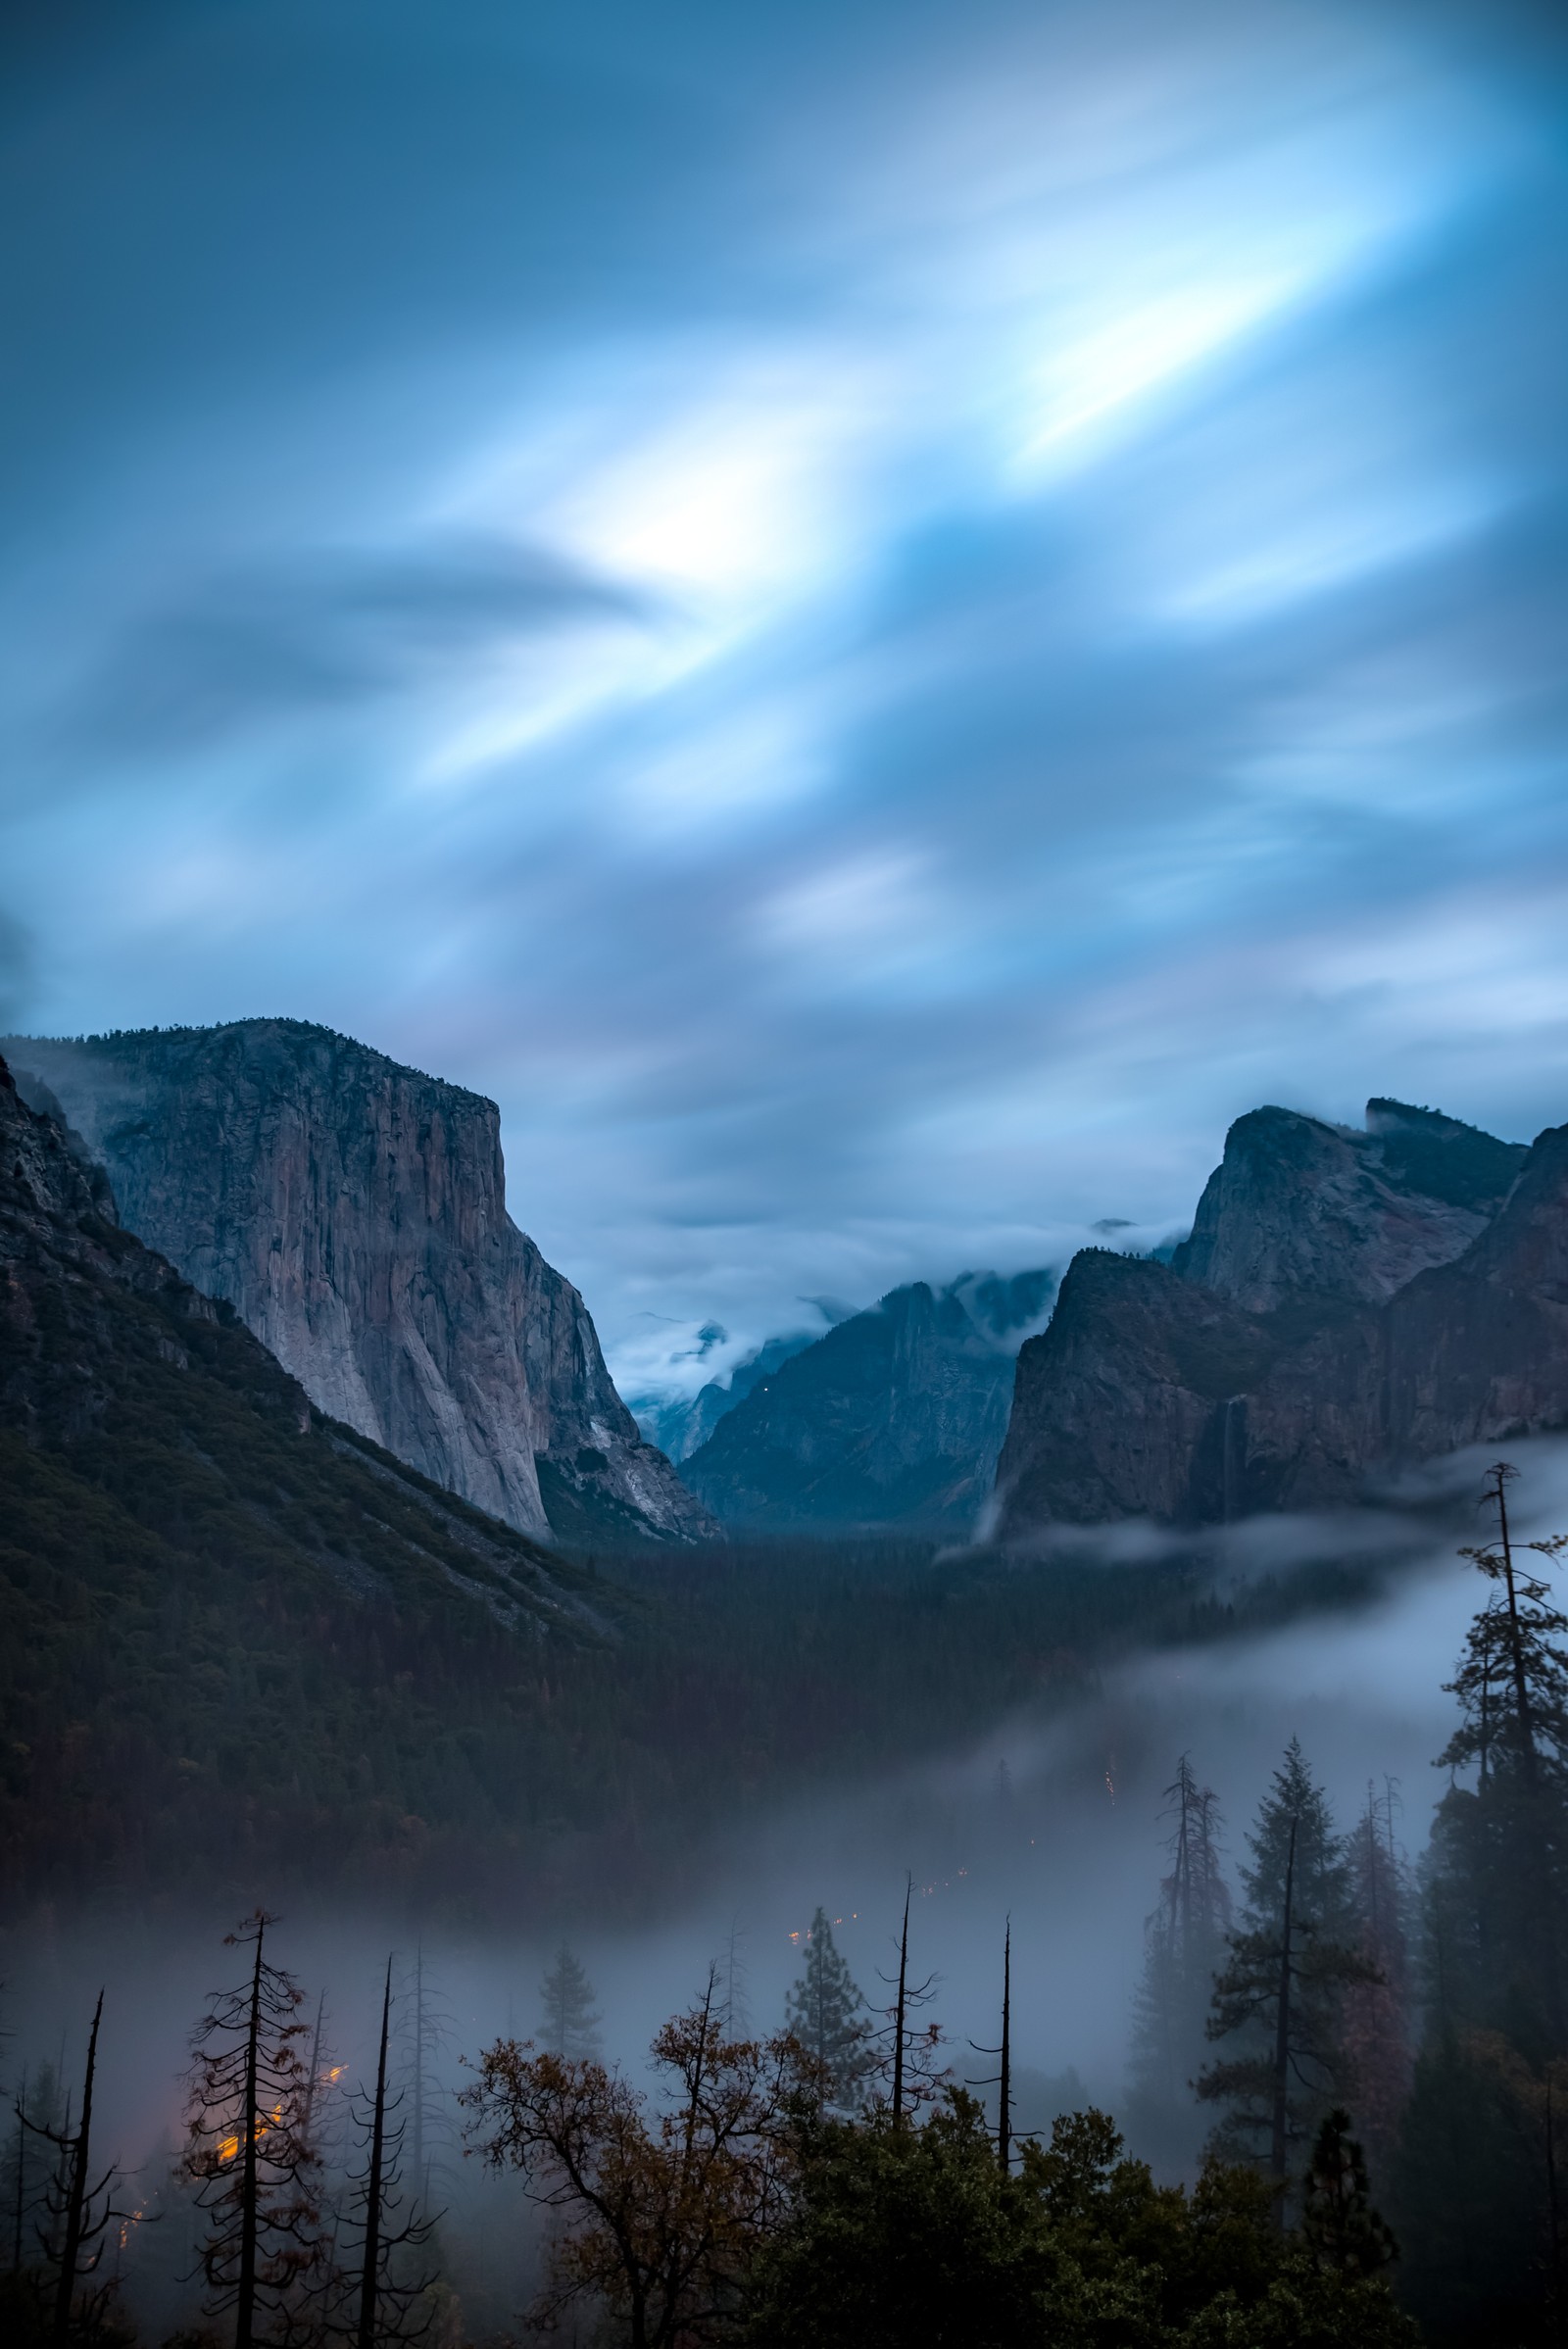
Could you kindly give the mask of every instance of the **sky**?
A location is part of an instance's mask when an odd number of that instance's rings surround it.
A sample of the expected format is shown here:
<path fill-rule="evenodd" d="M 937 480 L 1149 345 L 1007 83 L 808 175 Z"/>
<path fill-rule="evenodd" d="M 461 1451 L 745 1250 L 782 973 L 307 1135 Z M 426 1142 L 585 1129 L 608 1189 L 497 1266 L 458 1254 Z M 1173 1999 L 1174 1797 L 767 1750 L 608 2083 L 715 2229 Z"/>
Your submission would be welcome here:
<path fill-rule="evenodd" d="M 740 1346 L 907 1279 L 1056 1261 L 1103 1216 L 1152 1237 L 1183 1227 L 1232 1116 L 1268 1100 L 1353 1121 L 1372 1092 L 1432 1103 L 1516 1138 L 1568 1118 L 1568 178 L 1564 48 L 1544 8 L 1101 0 L 524 6 L 476 0 L 43 7 L 24 0 L 0 32 L 0 1022 L 47 1034 L 275 1013 L 321 1021 L 500 1101 L 513 1212 L 586 1294 L 623 1387 L 694 1380 L 700 1323 Z"/>

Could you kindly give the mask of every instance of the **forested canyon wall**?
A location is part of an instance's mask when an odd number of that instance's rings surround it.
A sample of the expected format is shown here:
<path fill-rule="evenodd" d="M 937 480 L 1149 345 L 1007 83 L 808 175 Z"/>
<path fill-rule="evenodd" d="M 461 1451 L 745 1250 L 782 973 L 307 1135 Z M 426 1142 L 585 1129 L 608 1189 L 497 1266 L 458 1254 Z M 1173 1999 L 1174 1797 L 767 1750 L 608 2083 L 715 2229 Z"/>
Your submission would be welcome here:
<path fill-rule="evenodd" d="M 482 1097 L 414 1071 L 327 1029 L 286 1020 L 248 1020 L 211 1029 L 129 1032 L 78 1041 L 12 1038 L 3 1045 L 24 1092 L 52 1095 L 109 1175 L 123 1223 L 201 1290 L 227 1300 L 318 1406 L 474 1504 L 525 1533 L 702 1536 L 711 1524 L 662 1454 L 644 1443 L 610 1379 L 584 1299 L 508 1215 L 497 1105 Z"/>
<path fill-rule="evenodd" d="M 1374 1100 L 1361 1134 L 1274 1107 L 1239 1119 L 1173 1265 L 1088 1249 L 1072 1261 L 1050 1329 L 1024 1346 L 997 1483 L 997 1530 L 1004 1541 L 1024 1541 L 1048 1528 L 1146 1517 L 1170 1526 L 1213 1524 L 1261 1510 L 1329 1506 L 1361 1497 L 1373 1477 L 1467 1445 L 1568 1426 L 1568 1127 L 1549 1129 L 1527 1150 L 1437 1113 Z"/>

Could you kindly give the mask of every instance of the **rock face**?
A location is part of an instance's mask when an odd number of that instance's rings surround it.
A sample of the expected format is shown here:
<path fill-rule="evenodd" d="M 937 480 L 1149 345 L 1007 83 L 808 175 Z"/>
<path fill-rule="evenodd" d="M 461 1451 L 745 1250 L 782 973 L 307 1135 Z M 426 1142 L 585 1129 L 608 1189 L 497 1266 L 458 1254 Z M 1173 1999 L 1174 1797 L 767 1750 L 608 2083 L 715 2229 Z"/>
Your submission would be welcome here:
<path fill-rule="evenodd" d="M 6 1046 L 23 1090 L 45 1087 L 111 1179 L 123 1222 L 201 1290 L 227 1300 L 319 1407 L 464 1498 L 524 1533 L 699 1536 L 711 1529 L 662 1454 L 644 1443 L 610 1380 L 584 1300 L 507 1215 L 497 1107 L 483 1098 L 415 1072 L 328 1030 L 292 1021 L 244 1021 L 214 1029 L 129 1032 L 78 1042 L 13 1038 Z"/>
<path fill-rule="evenodd" d="M 612 1596 L 593 1577 L 470 1509 L 316 1412 L 304 1391 L 223 1302 L 193 1288 L 166 1259 L 117 1224 L 100 1169 L 83 1162 L 77 1138 L 29 1106 L 0 1057 L 0 1435 L 97 1493 L 112 1576 L 134 1571 L 137 1530 L 154 1521 L 185 1550 L 246 1551 L 285 1590 L 327 1582 L 374 1603 L 455 1606 L 510 1631 L 548 1632 L 596 1639 L 609 1627 L 594 1602 Z"/>
<path fill-rule="evenodd" d="M 431 1907 L 459 1896 L 475 1902 L 526 1871 L 532 1820 L 569 1815 L 581 1764 L 549 1725 L 548 1685 L 574 1651 L 607 1649 L 630 1629 L 624 1595 L 574 1561 L 474 1509 L 318 1410 L 227 1304 L 201 1294 L 106 1213 L 105 1196 L 58 1124 L 26 1107 L 0 1060 L 0 1620 L 4 1620 L 5 1770 L 0 1782 L 0 1920 L 9 1926 L 46 1901 L 177 1899 L 191 1909 L 296 1892 Z"/>
<path fill-rule="evenodd" d="M 1144 1517 L 1174 1527 L 1222 1522 L 1261 1510 L 1330 1505 L 1357 1498 L 1373 1474 L 1465 1445 L 1568 1425 L 1568 1129 L 1550 1129 L 1528 1150 L 1431 1112 L 1375 1100 L 1362 1135 L 1274 1108 L 1239 1119 L 1173 1267 L 1090 1250 L 1073 1259 L 1051 1327 L 1021 1350 L 1014 1404 L 996 1478 L 1000 1536 L 1017 1542 L 1050 1527 Z"/>
<path fill-rule="evenodd" d="M 1201 1196 L 1191 1239 L 1174 1254 L 1173 1269 L 1247 1310 L 1263 1314 L 1304 1297 L 1382 1303 L 1419 1271 L 1452 1260 L 1487 1227 L 1518 1172 L 1526 1151 L 1437 1113 L 1375 1099 L 1368 1105 L 1366 1131 L 1357 1133 L 1278 1107 L 1263 1107 L 1237 1120 L 1227 1136 L 1224 1156 Z"/>
<path fill-rule="evenodd" d="M 929 1527 L 967 1532 L 985 1499 L 1006 1421 L 1017 1335 L 1044 1311 L 1054 1287 L 1052 1274 L 1039 1271 L 1008 1281 L 971 1276 L 939 1292 L 921 1282 L 893 1291 L 871 1310 L 852 1316 L 762 1377 L 685 1464 L 686 1479 L 714 1514 L 733 1526 L 763 1529 Z"/>

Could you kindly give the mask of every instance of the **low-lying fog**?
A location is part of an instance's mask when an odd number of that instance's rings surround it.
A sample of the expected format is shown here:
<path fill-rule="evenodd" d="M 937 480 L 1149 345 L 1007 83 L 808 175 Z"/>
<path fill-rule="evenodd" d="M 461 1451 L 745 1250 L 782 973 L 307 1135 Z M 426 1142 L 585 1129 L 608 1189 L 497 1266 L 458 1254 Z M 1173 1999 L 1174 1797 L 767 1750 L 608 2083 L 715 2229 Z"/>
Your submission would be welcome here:
<path fill-rule="evenodd" d="M 1015 2063 L 1115 2110 L 1121 2098 L 1129 2007 L 1162 1865 L 1161 1796 L 1182 1751 L 1220 1797 L 1232 1882 L 1250 1821 L 1289 1737 L 1298 1735 L 1345 1828 L 1356 1818 L 1370 1782 L 1397 1781 L 1406 1847 L 1418 1853 L 1445 1778 L 1432 1764 L 1452 1728 L 1452 1700 L 1442 1692 L 1484 1587 L 1454 1548 L 1489 1533 L 1473 1503 L 1485 1461 L 1467 1454 L 1371 1510 L 1333 1520 L 1267 1520 L 1229 1530 L 1216 1543 L 1222 1574 L 1238 1581 L 1297 1560 L 1377 1550 L 1388 1561 L 1383 1596 L 1353 1611 L 1299 1618 L 1268 1636 L 1137 1654 L 1048 1728 L 1001 1718 L 980 1742 L 883 1780 L 788 1809 L 712 1847 L 702 1902 L 635 1933 L 541 1916 L 536 1933 L 512 1939 L 433 1926 L 423 1938 L 424 1976 L 448 2023 L 445 2080 L 459 2083 L 458 2056 L 538 2025 L 538 1982 L 564 1932 L 594 1982 L 608 2056 L 637 2067 L 657 2025 L 700 1989 L 710 1961 L 738 1960 L 742 2010 L 758 2031 L 776 2027 L 818 1902 L 870 2005 L 885 2001 L 906 1871 L 912 1873 L 911 1971 L 941 1978 L 935 2005 L 959 2078 L 992 2069 L 966 2042 L 996 2043 L 1004 1918 L 1012 1917 Z M 208 1989 L 236 1971 L 211 1925 L 180 1931 L 167 1921 L 13 1934 L 5 1962 L 8 2077 L 64 2051 L 76 2072 L 93 1996 L 105 1981 L 99 2144 L 134 2167 L 178 2138 L 185 2041 Z M 296 1910 L 277 1925 L 270 1953 L 326 2000 L 328 2039 L 352 2078 L 368 2065 L 380 1971 L 392 1940 L 411 1963 L 410 1939 L 373 1918 Z M 1568 1444 L 1516 1445 L 1519 1538 L 1568 1527 Z M 1148 1538 L 1123 1534 L 1080 1542 L 1084 1572 L 1109 1574 Z M 1047 2126 L 1051 2088 L 1024 2080 L 1020 2126 Z M 236 1883 L 235 1916 L 251 1904 Z"/>

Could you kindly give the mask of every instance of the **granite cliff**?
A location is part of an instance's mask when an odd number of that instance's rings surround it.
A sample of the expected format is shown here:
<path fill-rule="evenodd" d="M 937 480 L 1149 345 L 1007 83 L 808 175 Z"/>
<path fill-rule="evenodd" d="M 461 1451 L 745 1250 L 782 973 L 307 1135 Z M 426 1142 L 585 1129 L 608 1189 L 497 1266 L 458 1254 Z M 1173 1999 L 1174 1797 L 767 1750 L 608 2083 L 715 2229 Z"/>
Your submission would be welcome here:
<path fill-rule="evenodd" d="M 1528 1150 L 1436 1113 L 1374 1100 L 1361 1133 L 1272 1107 L 1238 1120 L 1202 1198 L 1192 1237 L 1166 1266 L 1093 1249 L 1073 1259 L 1049 1329 L 1022 1348 L 1009 1426 L 997 1470 L 997 1532 L 1015 1542 L 1051 1526 L 1145 1517 L 1173 1527 L 1221 1522 L 1256 1511 L 1353 1501 L 1377 1474 L 1462 1446 L 1568 1426 L 1568 1129 L 1550 1129 Z"/>
<path fill-rule="evenodd" d="M 102 1182 L 57 1122 L 27 1107 L 0 1059 L 0 1920 L 81 1894 L 170 1892 L 232 1912 L 236 1884 L 257 1899 L 299 1885 L 426 1901 L 515 1875 L 520 1853 L 570 1813 L 583 1764 L 566 1738 L 552 1739 L 548 1679 L 617 1654 L 628 1624 L 624 1596 L 570 1560 L 482 1514 L 319 1410 L 226 1303 L 200 1293 L 116 1220 Z"/>
<path fill-rule="evenodd" d="M 938 1292 L 923 1282 L 897 1289 L 768 1369 L 723 1416 L 683 1467 L 686 1480 L 715 1515 L 733 1526 L 762 1530 L 918 1527 L 967 1532 L 986 1497 L 1005 1425 L 1018 1337 L 1042 1314 L 1054 1287 L 1052 1274 L 1041 1271 L 1004 1279 L 970 1276 Z"/>
<path fill-rule="evenodd" d="M 113 1186 L 123 1223 L 200 1290 L 227 1301 L 317 1405 L 463 1498 L 528 1535 L 695 1537 L 711 1528 L 663 1456 L 643 1441 L 609 1377 L 586 1304 L 507 1214 L 498 1111 L 491 1101 L 418 1073 L 323 1028 L 286 1020 L 247 1020 L 210 1029 L 126 1032 L 82 1040 L 7 1040 L 19 1086 L 44 1108 L 57 1106 Z"/>

